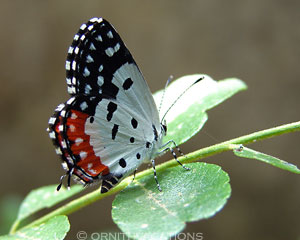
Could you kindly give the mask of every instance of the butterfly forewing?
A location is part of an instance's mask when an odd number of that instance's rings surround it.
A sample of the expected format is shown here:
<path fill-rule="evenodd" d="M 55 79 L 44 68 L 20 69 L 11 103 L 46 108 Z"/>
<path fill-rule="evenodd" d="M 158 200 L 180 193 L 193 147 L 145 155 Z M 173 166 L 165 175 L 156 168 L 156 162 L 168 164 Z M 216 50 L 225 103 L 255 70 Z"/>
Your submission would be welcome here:
<path fill-rule="evenodd" d="M 114 72 L 122 66 L 126 62 L 133 63 L 134 61 L 131 55 L 114 29 L 108 22 L 100 18 L 94 18 L 81 26 L 77 34 L 75 34 L 72 44 L 69 49 L 66 63 L 66 67 L 68 90 L 71 95 L 86 94 L 86 95 L 95 94 L 102 94 L 107 97 L 115 98 L 119 90 L 111 83 Z"/>

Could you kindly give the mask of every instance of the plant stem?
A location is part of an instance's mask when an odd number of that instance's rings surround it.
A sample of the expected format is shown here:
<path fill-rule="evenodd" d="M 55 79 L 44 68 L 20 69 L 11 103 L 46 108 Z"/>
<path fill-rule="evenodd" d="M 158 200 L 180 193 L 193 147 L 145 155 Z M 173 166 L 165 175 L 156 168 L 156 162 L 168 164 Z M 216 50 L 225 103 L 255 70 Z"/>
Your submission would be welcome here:
<path fill-rule="evenodd" d="M 292 123 L 283 125 L 269 129 L 260 131 L 217 144 L 196 151 L 189 154 L 185 157 L 180 157 L 179 160 L 183 163 L 187 163 L 194 162 L 200 159 L 217 154 L 222 152 L 231 150 L 239 144 L 246 144 L 254 142 L 279 135 L 286 133 L 297 131 L 300 131 L 300 121 Z M 114 194 L 122 190 L 131 183 L 133 177 L 129 176 L 123 180 L 123 181 L 108 192 L 104 194 L 99 194 L 99 189 L 76 199 L 40 218 L 24 227 L 31 227 L 42 223 L 57 215 L 68 215 L 96 201 L 106 197 Z M 156 166 L 156 171 L 162 171 L 168 168 L 173 167 L 179 165 L 175 160 L 171 160 Z M 152 173 L 153 169 L 148 169 L 137 174 L 135 178 L 137 180 L 146 176 Z M 14 225 L 9 233 L 14 233 L 17 229 L 18 225 L 17 223 L 15 227 Z"/>
<path fill-rule="evenodd" d="M 217 144 L 204 148 L 198 150 L 188 154 L 186 158 L 180 158 L 181 163 L 187 163 L 194 162 L 200 159 L 208 157 L 226 151 L 233 150 L 234 147 L 231 145 L 237 145 L 242 144 L 244 145 L 262 140 L 280 135 L 291 132 L 300 131 L 300 121 L 288 124 L 287 124 L 261 131 L 246 135 L 230 140 Z M 158 171 L 167 168 L 176 166 L 178 164 L 175 160 L 171 160 L 161 164 L 156 168 Z"/>

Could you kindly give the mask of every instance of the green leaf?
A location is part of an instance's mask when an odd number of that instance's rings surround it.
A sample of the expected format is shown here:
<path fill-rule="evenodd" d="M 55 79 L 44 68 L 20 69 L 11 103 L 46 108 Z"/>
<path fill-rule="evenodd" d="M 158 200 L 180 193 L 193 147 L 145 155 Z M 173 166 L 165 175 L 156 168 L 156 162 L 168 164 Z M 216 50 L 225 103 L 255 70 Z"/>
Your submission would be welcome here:
<path fill-rule="evenodd" d="M 169 85 L 165 93 L 165 95 L 160 113 L 161 118 L 181 94 L 198 79 L 204 75 L 204 79 L 191 87 L 188 91 L 184 93 L 168 113 L 165 118 L 167 122 L 168 131 L 166 137 L 164 137 L 163 142 L 165 143 L 170 140 L 174 140 L 178 146 L 179 145 L 185 142 L 197 133 L 203 126 L 208 118 L 206 112 L 208 110 L 219 104 L 236 93 L 247 88 L 247 86 L 241 80 L 233 78 L 226 79 L 218 82 L 206 75 L 195 74 L 182 77 L 176 80 Z M 160 106 L 163 90 L 162 90 L 154 94 L 155 101 L 158 107 Z"/>
<path fill-rule="evenodd" d="M 191 170 L 187 171 L 180 166 L 174 167 L 158 173 L 158 179 L 162 188 L 162 192 L 159 192 L 152 176 L 148 176 L 138 180 L 136 180 L 125 189 L 117 195 L 113 202 L 112 215 L 114 221 L 122 231 L 130 237 L 140 239 L 168 239 L 183 230 L 186 222 L 195 221 L 211 217 L 217 212 L 222 209 L 231 193 L 229 181 L 229 177 L 218 165 L 203 163 L 186 164 Z"/>
<path fill-rule="evenodd" d="M 56 191 L 56 185 L 52 185 L 48 186 L 45 186 L 31 191 L 24 200 L 21 205 L 19 211 L 17 219 L 18 221 L 22 220 L 32 214 L 44 208 L 49 208 L 66 199 L 81 191 L 82 191 L 83 187 L 79 185 L 75 185 L 70 188 L 70 190 L 66 190 L 65 188 L 61 188 L 60 191 Z"/>
<path fill-rule="evenodd" d="M 21 196 L 13 194 L 10 194 L 2 196 L 2 199 L 0 199 L 0 235 L 4 234 L 8 232 L 12 224 L 15 220 L 17 216 L 18 212 L 18 209 L 20 205 L 22 200 Z"/>
<path fill-rule="evenodd" d="M 255 159 L 269 164 L 282 169 L 285 170 L 295 173 L 300 174 L 300 170 L 294 165 L 283 160 L 277 158 L 260 152 L 244 147 L 239 147 L 241 148 L 237 148 L 234 152 L 237 156 L 251 159 Z"/>
<path fill-rule="evenodd" d="M 30 240 L 34 239 L 49 240 L 63 240 L 70 228 L 70 225 L 67 217 L 65 216 L 60 215 L 50 219 L 50 220 L 37 226 L 22 229 L 11 235 L 8 235 L 0 237 L 0 240 Z"/>

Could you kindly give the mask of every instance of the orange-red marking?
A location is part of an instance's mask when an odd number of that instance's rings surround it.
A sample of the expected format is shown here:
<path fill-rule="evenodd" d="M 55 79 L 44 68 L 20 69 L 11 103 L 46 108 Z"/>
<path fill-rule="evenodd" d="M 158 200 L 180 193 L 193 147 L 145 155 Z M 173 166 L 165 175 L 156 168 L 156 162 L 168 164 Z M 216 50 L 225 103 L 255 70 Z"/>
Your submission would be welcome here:
<path fill-rule="evenodd" d="M 73 142 L 70 146 L 73 155 L 77 155 L 81 156 L 81 160 L 75 164 L 82 169 L 86 173 L 94 177 L 98 176 L 100 174 L 105 175 L 109 173 L 109 169 L 106 165 L 102 164 L 100 157 L 95 155 L 92 144 L 90 146 L 90 136 L 85 133 L 85 123 L 89 115 L 76 110 L 71 110 L 71 113 L 66 122 L 67 128 L 67 135 L 69 140 Z M 73 173 L 79 176 L 88 183 L 91 179 L 86 178 L 82 173 L 75 168 Z M 58 134 L 58 140 L 61 144 L 62 140 L 62 137 L 58 129 L 59 125 L 58 123 L 55 130 Z M 64 152 L 64 156 L 68 156 L 68 152 Z"/>

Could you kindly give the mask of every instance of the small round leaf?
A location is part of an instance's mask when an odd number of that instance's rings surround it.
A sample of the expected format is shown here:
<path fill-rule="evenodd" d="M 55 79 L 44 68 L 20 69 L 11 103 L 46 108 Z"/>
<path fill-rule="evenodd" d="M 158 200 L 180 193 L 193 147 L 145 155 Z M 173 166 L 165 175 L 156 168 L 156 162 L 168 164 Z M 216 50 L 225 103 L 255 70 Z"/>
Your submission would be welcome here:
<path fill-rule="evenodd" d="M 117 195 L 113 203 L 112 212 L 112 216 L 114 221 L 124 233 L 130 237 L 138 239 L 168 239 L 183 230 L 187 222 L 200 220 L 211 217 L 225 205 L 230 195 L 231 191 L 228 174 L 221 170 L 219 166 L 213 164 L 201 163 L 186 164 L 191 170 L 187 171 L 180 166 L 168 169 L 162 172 L 158 172 L 158 178 L 163 192 L 159 192 L 153 178 L 151 175 L 135 181 L 125 189 Z"/>

